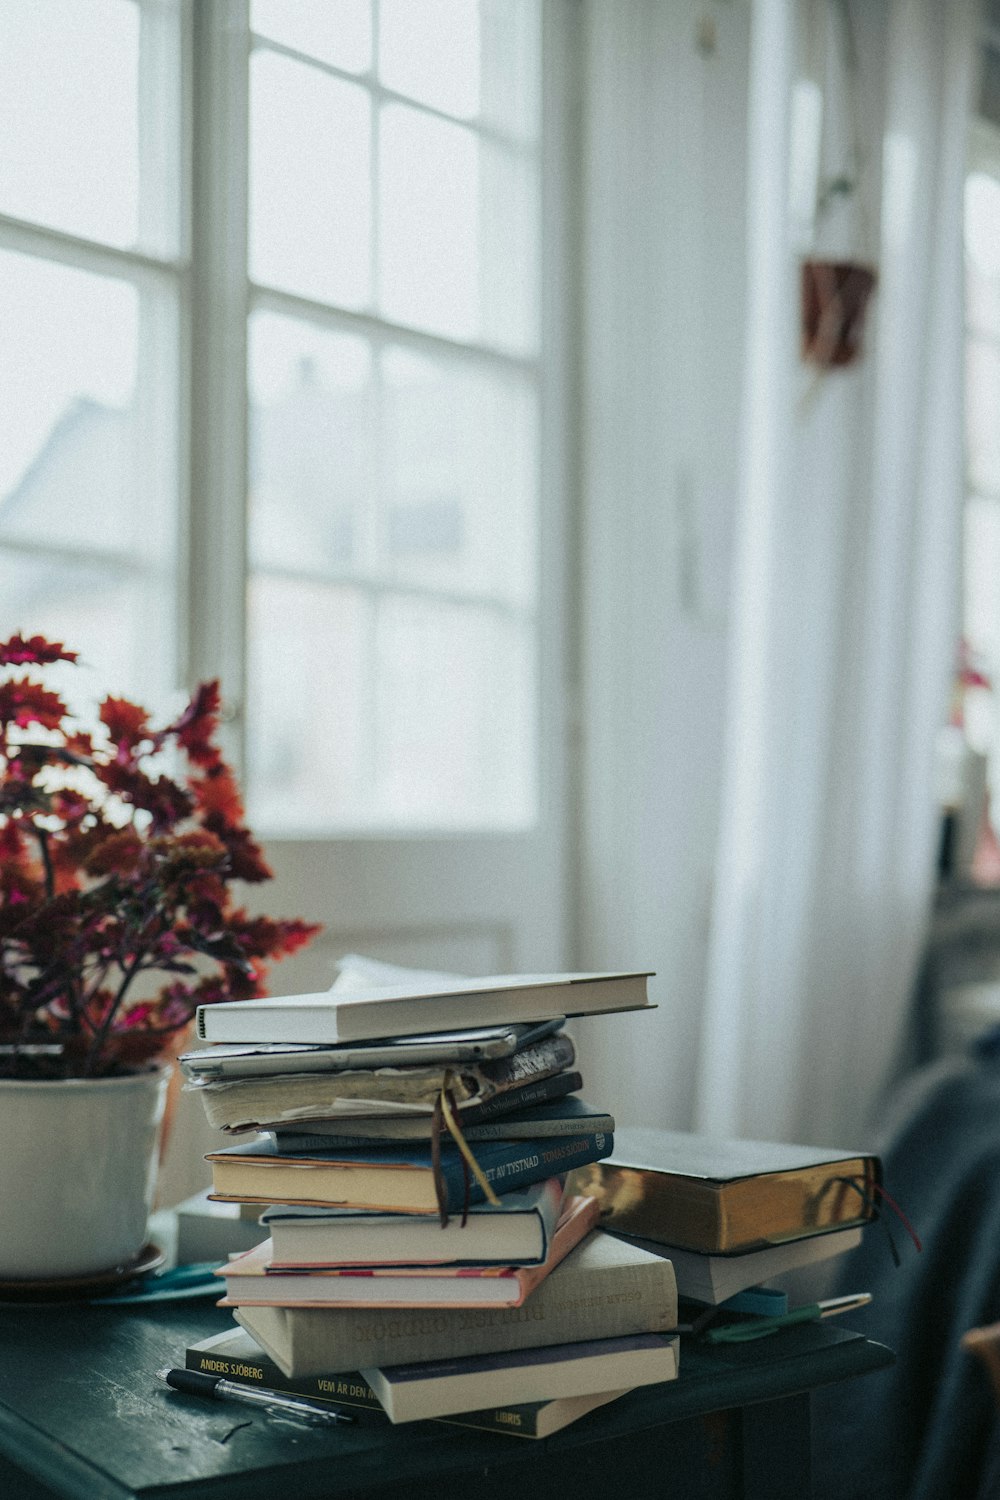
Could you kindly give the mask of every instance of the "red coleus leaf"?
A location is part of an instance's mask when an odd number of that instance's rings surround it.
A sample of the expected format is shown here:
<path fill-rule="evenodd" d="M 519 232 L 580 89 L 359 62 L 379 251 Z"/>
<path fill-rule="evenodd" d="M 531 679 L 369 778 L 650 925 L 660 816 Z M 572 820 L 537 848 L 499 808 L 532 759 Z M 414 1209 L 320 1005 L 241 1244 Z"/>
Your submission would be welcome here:
<path fill-rule="evenodd" d="M 59 809 L 64 818 L 65 828 L 63 835 L 51 848 L 53 860 L 58 859 L 68 867 L 79 870 L 83 869 L 89 856 L 105 839 L 118 830 L 101 816 L 90 811 L 78 814 L 76 809 L 72 809 L 72 815 L 68 815 L 63 809 Z"/>
<path fill-rule="evenodd" d="M 242 824 L 244 812 L 241 794 L 233 773 L 228 766 L 221 762 L 193 784 L 192 788 L 198 808 L 205 816 L 230 827 L 237 828 Z"/>
<path fill-rule="evenodd" d="M 67 708 L 60 696 L 27 677 L 0 683 L 0 724 L 22 727 L 35 723 L 50 729 L 57 729 L 67 713 Z"/>
<path fill-rule="evenodd" d="M 221 754 L 214 741 L 218 728 L 221 705 L 220 685 L 217 679 L 199 685 L 185 711 L 165 733 L 174 735 L 193 763 L 205 767 L 213 767 L 221 764 Z"/>
<path fill-rule="evenodd" d="M 154 831 L 160 832 L 182 821 L 191 813 L 193 805 L 191 796 L 176 783 L 164 776 L 153 779 L 136 767 L 115 763 L 95 766 L 95 773 L 107 788 L 140 810 L 149 812 L 152 816 Z"/>
<path fill-rule="evenodd" d="M 57 1075 L 121 1072 L 169 1050 L 169 1037 L 187 1026 L 197 1004 L 262 995 L 268 961 L 294 951 L 320 930 L 309 922 L 253 918 L 232 906 L 230 884 L 272 878 L 261 850 L 247 827 L 240 788 L 215 742 L 220 712 L 219 682 L 202 683 L 176 722 L 156 730 L 143 707 L 109 695 L 100 706 L 101 735 L 75 729 L 61 698 L 29 677 L 0 682 L 0 1035 L 57 1035 L 64 1047 Z M 75 660 L 76 655 L 41 637 L 15 637 L 0 647 L 0 666 Z M 159 752 L 177 749 L 187 766 L 175 779 L 157 773 Z M 147 980 L 155 972 L 171 981 L 151 1000 Z M 51 733 L 32 736 L 16 732 L 33 723 Z"/>
<path fill-rule="evenodd" d="M 107 729 L 113 741 L 118 745 L 133 749 L 142 741 L 149 738 L 148 714 L 142 707 L 127 700 L 109 696 L 101 704 L 99 710 L 100 719 Z"/>
<path fill-rule="evenodd" d="M 77 730 L 65 737 L 65 748 L 72 754 L 78 755 L 82 760 L 89 762 L 93 752 L 93 736 L 86 730 Z"/>
<path fill-rule="evenodd" d="M 298 919 L 290 920 L 277 920 L 262 915 L 250 919 L 242 909 L 231 914 L 229 921 L 230 930 L 235 931 L 241 944 L 248 956 L 262 958 L 275 958 L 293 953 L 303 946 L 322 930 L 321 924 L 310 924 Z"/>
<path fill-rule="evenodd" d="M 204 821 L 206 826 L 220 837 L 229 851 L 230 871 L 233 878 L 251 883 L 258 883 L 273 878 L 273 873 L 264 858 L 262 852 L 248 829 L 228 826 L 214 815 L 207 815 Z"/>
<path fill-rule="evenodd" d="M 156 856 L 164 874 L 191 873 L 197 870 L 217 870 L 228 861 L 228 851 L 222 839 L 208 829 L 198 828 L 178 834 L 163 835 L 151 841 L 150 848 Z"/>
<path fill-rule="evenodd" d="M 257 966 L 227 967 L 226 971 L 228 994 L 227 998 L 237 1000 L 261 998 L 264 994 L 264 982 L 266 971 L 263 965 Z"/>
<path fill-rule="evenodd" d="M 144 846 L 142 840 L 134 830 L 127 828 L 115 831 L 101 839 L 82 861 L 84 870 L 92 876 L 100 876 L 114 873 L 125 876 L 135 873 L 141 864 Z"/>
<path fill-rule="evenodd" d="M 8 864 L 0 868 L 0 932 L 22 932 L 26 920 L 33 918 L 38 902 L 44 899 L 44 886 L 41 880 L 34 877 L 31 871 L 20 865 Z"/>
<path fill-rule="evenodd" d="M 18 825 L 12 820 L 4 819 L 0 821 L 0 867 L 20 858 L 25 848 L 25 840 L 24 835 Z"/>
<path fill-rule="evenodd" d="M 223 921 L 222 914 L 227 902 L 226 883 L 218 872 L 200 870 L 194 873 L 191 879 L 186 882 L 186 900 L 189 919 L 192 925 L 204 932 L 212 930 Z"/>
<path fill-rule="evenodd" d="M 45 664 L 59 661 L 76 662 L 79 654 L 74 651 L 68 651 L 61 643 L 51 642 L 39 635 L 25 639 L 19 633 L 0 644 L 0 665 Z"/>

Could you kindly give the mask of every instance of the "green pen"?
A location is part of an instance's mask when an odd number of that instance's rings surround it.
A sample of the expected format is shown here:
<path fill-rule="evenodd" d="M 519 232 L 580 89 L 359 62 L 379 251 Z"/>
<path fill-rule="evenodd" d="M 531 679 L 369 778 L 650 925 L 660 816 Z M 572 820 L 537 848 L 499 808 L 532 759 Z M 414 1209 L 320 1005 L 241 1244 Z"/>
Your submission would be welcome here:
<path fill-rule="evenodd" d="M 871 1302 L 871 1293 L 859 1293 L 827 1299 L 793 1309 L 786 1313 L 772 1317 L 759 1318 L 752 1321 L 727 1323 L 708 1329 L 703 1336 L 705 1340 L 716 1343 L 729 1342 L 745 1342 L 766 1336 L 788 1326 L 803 1322 L 814 1321 L 859 1308 Z"/>

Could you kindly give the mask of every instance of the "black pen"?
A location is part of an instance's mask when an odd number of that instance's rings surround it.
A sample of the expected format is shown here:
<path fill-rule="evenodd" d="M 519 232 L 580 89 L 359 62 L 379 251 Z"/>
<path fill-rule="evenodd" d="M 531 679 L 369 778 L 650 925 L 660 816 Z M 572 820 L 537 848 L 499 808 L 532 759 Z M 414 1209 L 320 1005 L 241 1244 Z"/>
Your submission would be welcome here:
<path fill-rule="evenodd" d="M 161 1369 L 157 1375 L 175 1390 L 223 1401 L 231 1401 L 254 1406 L 269 1413 L 291 1417 L 316 1425 L 332 1425 L 336 1423 L 353 1423 L 354 1417 L 331 1407 L 325 1403 L 232 1381 L 202 1372 L 184 1369 Z"/>

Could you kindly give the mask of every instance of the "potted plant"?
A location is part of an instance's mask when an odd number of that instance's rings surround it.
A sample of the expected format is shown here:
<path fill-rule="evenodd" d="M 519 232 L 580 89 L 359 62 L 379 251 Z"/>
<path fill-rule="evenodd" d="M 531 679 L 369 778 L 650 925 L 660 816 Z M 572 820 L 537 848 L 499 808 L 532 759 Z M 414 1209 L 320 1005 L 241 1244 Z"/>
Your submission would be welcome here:
<path fill-rule="evenodd" d="M 234 886 L 269 880 L 271 873 L 246 823 L 239 787 L 217 744 L 220 698 L 218 682 L 202 683 L 177 718 L 157 728 L 142 707 L 124 698 L 105 697 L 94 728 L 74 718 L 60 694 L 45 682 L 46 669 L 64 672 L 78 654 L 44 638 L 16 635 L 0 645 L 0 1128 L 5 1146 L 0 1156 L 0 1279 L 78 1277 L 112 1271 L 131 1262 L 143 1247 L 155 1173 L 157 1144 L 172 1056 L 183 1041 L 198 1004 L 262 995 L 269 962 L 297 950 L 319 929 L 303 921 L 252 916 L 237 902 Z"/>

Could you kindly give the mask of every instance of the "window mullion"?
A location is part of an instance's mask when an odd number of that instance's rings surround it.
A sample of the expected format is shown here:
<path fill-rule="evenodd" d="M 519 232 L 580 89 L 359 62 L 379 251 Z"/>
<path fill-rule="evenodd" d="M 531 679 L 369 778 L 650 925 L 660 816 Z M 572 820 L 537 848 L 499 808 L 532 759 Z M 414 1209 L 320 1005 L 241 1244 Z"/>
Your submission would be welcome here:
<path fill-rule="evenodd" d="M 244 691 L 246 674 L 247 472 L 246 324 L 248 305 L 247 257 L 249 100 L 248 96 L 249 0 L 213 0 L 213 4 L 193 6 L 193 135 L 197 145 L 192 168 L 191 206 L 192 262 L 190 312 L 190 508 L 186 661 L 190 681 L 220 676 L 228 712 L 230 742 L 226 748 L 238 766 L 241 762 Z"/>

